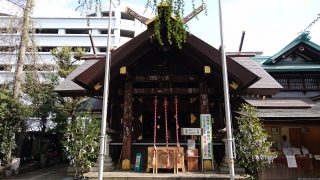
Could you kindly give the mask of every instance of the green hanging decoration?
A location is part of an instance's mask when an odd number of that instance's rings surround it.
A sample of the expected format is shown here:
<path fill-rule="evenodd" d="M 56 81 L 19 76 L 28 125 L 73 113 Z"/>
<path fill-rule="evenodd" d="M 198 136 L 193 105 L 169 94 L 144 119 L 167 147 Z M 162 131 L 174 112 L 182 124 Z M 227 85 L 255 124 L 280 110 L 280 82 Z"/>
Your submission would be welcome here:
<path fill-rule="evenodd" d="M 186 29 L 189 27 L 184 23 L 183 18 L 185 6 L 185 0 L 146 0 L 146 8 L 150 7 L 158 15 L 154 22 L 154 26 L 155 36 L 161 46 L 170 45 L 176 45 L 180 49 L 182 48 L 182 44 L 186 42 L 186 37 L 187 33 Z M 78 6 L 75 10 L 80 10 L 80 12 L 86 12 L 94 7 L 96 11 L 101 11 L 101 0 L 78 0 Z M 195 0 L 188 0 L 187 2 L 192 4 L 193 11 L 195 9 Z M 117 0 L 118 4 L 122 0 Z M 202 4 L 205 0 L 201 0 Z"/>
<path fill-rule="evenodd" d="M 164 39 L 170 45 L 175 44 L 178 48 L 182 49 L 182 44 L 186 42 L 186 37 L 187 33 L 186 29 L 187 27 L 184 23 L 182 17 L 184 13 L 184 6 L 185 4 L 183 0 L 173 0 L 161 1 L 159 4 L 157 0 L 154 0 L 152 6 L 150 0 L 149 0 L 147 6 L 151 6 L 158 16 L 157 17 L 154 22 L 154 24 L 155 36 L 161 46 L 165 45 Z M 162 31 L 162 27 L 164 27 L 163 29 Z"/>

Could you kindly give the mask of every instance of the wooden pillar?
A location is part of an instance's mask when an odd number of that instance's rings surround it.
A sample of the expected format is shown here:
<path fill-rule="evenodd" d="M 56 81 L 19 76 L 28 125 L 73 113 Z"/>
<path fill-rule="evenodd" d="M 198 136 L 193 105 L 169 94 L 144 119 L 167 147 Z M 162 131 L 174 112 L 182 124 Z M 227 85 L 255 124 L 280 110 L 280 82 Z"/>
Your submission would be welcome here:
<path fill-rule="evenodd" d="M 200 90 L 200 114 L 209 114 L 209 105 L 208 94 L 208 90 L 207 81 L 205 79 L 200 82 L 199 92 Z"/>
<path fill-rule="evenodd" d="M 132 135 L 132 107 L 133 101 L 132 103 L 133 97 L 132 98 L 133 91 L 132 84 L 131 82 L 127 82 L 125 83 L 124 96 L 124 101 L 123 120 L 123 137 L 122 156 L 122 169 L 125 170 L 129 170 L 130 168 L 131 147 Z"/>

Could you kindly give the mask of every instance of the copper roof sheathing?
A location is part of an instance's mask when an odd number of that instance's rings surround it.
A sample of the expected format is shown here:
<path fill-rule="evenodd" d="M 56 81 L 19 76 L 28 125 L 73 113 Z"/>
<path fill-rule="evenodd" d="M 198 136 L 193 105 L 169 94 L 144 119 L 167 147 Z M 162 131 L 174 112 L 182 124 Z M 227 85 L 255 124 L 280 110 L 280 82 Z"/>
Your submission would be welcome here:
<path fill-rule="evenodd" d="M 55 87 L 54 91 L 64 96 L 82 96 L 86 94 L 86 89 L 85 89 L 74 82 L 72 80 L 77 76 L 90 67 L 95 64 L 99 60 L 93 60 L 89 61 L 86 61 L 83 63 L 78 67 L 71 73 L 67 77 L 67 78 L 62 81 L 59 85 Z"/>
<path fill-rule="evenodd" d="M 270 98 L 266 99 L 256 98 L 243 98 L 246 102 L 258 108 L 259 109 L 281 108 L 283 109 L 304 108 L 309 108 L 313 107 L 315 103 L 310 99 L 304 98 L 294 98 L 296 99 L 288 98 Z"/>
<path fill-rule="evenodd" d="M 257 75 L 257 76 L 261 78 L 247 89 L 247 93 L 253 95 L 272 95 L 276 94 L 279 90 L 283 88 L 270 74 L 265 71 L 262 67 L 249 57 L 233 57 L 233 59 L 244 67 L 245 67 L 253 73 Z"/>

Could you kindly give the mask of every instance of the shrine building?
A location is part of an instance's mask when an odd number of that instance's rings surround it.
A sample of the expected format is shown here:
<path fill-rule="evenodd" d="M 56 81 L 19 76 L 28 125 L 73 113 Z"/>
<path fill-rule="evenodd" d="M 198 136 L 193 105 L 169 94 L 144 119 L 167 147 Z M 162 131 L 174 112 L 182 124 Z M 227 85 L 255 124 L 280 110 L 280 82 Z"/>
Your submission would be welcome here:
<path fill-rule="evenodd" d="M 188 32 L 186 40 L 181 49 L 173 45 L 159 45 L 154 34 L 154 23 L 151 19 L 147 24 L 147 30 L 111 52 L 110 73 L 110 82 L 108 87 L 104 86 L 105 64 L 105 56 L 83 56 L 84 62 L 62 82 L 55 89 L 60 95 L 73 97 L 82 96 L 91 97 L 96 102 L 101 102 L 104 87 L 109 89 L 107 128 L 112 140 L 109 151 L 114 162 L 120 164 L 119 169 L 127 169 L 135 163 L 137 152 L 142 154 L 142 168 L 148 170 L 154 146 L 165 151 L 167 147 L 177 149 L 179 156 L 187 158 L 188 140 L 193 139 L 197 155 L 193 154 L 198 160 L 197 169 L 201 169 L 205 160 L 212 162 L 220 163 L 225 155 L 224 151 L 223 134 L 218 130 L 225 129 L 224 101 L 222 72 L 220 51 Z M 257 53 L 243 53 L 230 53 L 226 59 L 227 63 L 232 115 L 238 110 L 241 97 L 270 97 L 278 93 L 282 86 L 256 62 L 251 58 Z M 159 167 L 163 164 L 167 165 L 167 155 L 159 153 Z M 94 108 L 101 112 L 102 104 L 96 103 Z M 204 127 L 208 127 L 208 131 L 197 134 L 197 130 L 203 131 Z M 172 159 L 178 153 L 175 152 L 168 157 Z M 208 138 L 205 142 L 202 137 L 204 133 Z"/>

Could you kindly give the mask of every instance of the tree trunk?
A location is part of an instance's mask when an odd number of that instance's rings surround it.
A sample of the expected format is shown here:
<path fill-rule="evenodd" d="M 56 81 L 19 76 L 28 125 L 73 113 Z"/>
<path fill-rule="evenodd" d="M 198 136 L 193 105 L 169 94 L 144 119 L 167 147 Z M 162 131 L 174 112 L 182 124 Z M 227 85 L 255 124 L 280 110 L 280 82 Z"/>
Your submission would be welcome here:
<path fill-rule="evenodd" d="M 33 5 L 33 0 L 27 0 L 25 10 L 24 8 L 23 22 L 22 26 L 20 44 L 19 48 L 18 59 L 16 65 L 15 75 L 14 80 L 14 84 L 13 95 L 16 97 L 20 97 L 21 93 L 21 87 L 23 71 L 23 66 L 25 61 L 25 57 L 26 49 L 28 45 L 29 39 L 29 33 L 30 19 L 30 15 Z"/>

